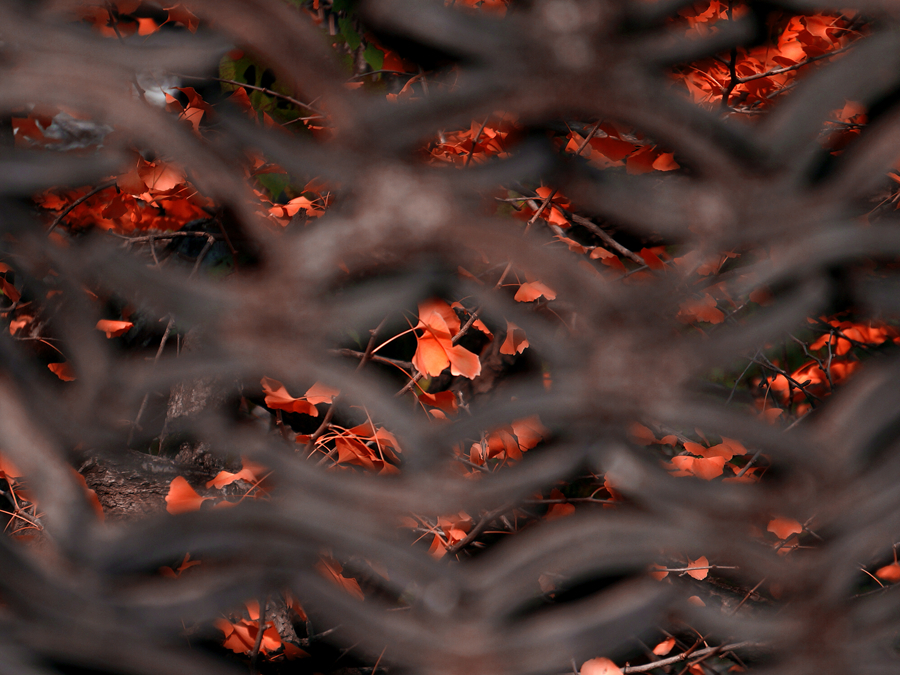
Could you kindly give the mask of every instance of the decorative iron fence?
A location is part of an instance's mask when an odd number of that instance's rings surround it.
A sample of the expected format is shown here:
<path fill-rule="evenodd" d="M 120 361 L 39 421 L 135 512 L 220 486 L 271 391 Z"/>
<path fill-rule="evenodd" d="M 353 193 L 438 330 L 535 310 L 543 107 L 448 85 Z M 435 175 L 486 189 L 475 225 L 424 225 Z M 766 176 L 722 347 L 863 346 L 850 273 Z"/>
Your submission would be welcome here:
<path fill-rule="evenodd" d="M 604 656 L 629 672 L 896 672 L 899 604 L 890 580 L 900 518 L 897 361 L 890 351 L 900 241 L 887 173 L 899 155 L 900 34 L 895 3 L 875 0 L 712 3 L 723 19 L 691 35 L 680 21 L 695 9 L 682 1 L 554 0 L 514 3 L 504 16 L 418 0 L 316 3 L 198 0 L 184 4 L 202 20 L 199 31 L 179 5 L 178 29 L 142 35 L 161 9 L 98 5 L 106 37 L 65 15 L 75 4 L 5 2 L 0 7 L 1 101 L 9 131 L 2 157 L 2 256 L 7 333 L 1 341 L 0 442 L 13 536 L 0 539 L 1 663 L 11 672 L 217 673 L 226 668 L 311 672 L 349 668 L 431 673 L 559 673 Z M 752 86 L 765 79 L 739 70 L 738 47 L 763 44 L 776 14 L 831 17 L 821 33 L 831 46 L 764 76 L 802 75 L 761 96 Z M 202 101 L 224 82 L 288 104 L 299 124 Z M 121 229 L 116 220 L 127 207 L 173 219 L 185 183 L 204 195 L 187 227 Z M 689 63 L 714 56 L 727 75 L 712 107 L 673 80 Z M 94 225 L 74 222 L 74 197 L 53 206 L 45 189 L 89 184 L 111 203 Z M 404 74 L 374 73 L 366 34 L 420 65 Z M 224 76 L 221 63 L 239 63 L 237 48 L 272 70 L 273 81 Z M 137 95 L 163 76 L 194 89 L 169 97 L 169 111 Z M 484 162 L 478 154 L 497 118 L 509 122 L 498 157 Z M 472 125 L 453 162 L 438 167 L 430 150 Z M 263 178 L 273 166 L 301 186 L 288 205 Z M 882 338 L 815 320 L 849 310 Z M 614 159 L 616 146 L 653 153 L 656 172 Z M 123 313 L 127 337 L 107 339 L 96 326 Z M 342 35 L 356 90 L 325 34 Z M 101 522 L 71 466 L 79 470 L 108 513 Z M 130 37 L 116 21 L 127 13 L 151 21 Z M 804 381 L 789 367 L 798 352 L 811 359 Z M 260 212 L 262 184 L 282 227 Z M 827 124 L 851 102 L 865 116 Z M 195 508 L 204 497 L 240 503 L 232 508 Z M 55 124 L 25 127 L 49 107 Z M 833 385 L 859 365 L 850 383 L 829 398 Z M 439 350 L 447 366 L 428 365 L 427 349 Z M 838 148 L 829 127 L 849 133 Z M 815 352 L 810 326 L 825 336 Z M 836 356 L 858 352 L 852 368 Z"/>

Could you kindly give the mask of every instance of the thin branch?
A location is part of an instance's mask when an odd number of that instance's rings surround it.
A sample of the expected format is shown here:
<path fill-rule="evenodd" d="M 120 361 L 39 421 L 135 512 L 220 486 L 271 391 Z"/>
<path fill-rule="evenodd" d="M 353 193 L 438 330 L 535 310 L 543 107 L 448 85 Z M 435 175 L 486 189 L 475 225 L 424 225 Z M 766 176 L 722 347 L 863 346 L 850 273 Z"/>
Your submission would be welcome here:
<path fill-rule="evenodd" d="M 642 266 L 646 265 L 646 261 L 634 252 L 615 241 L 612 237 L 589 219 L 571 212 L 570 217 L 576 223 L 583 226 L 620 254 L 625 256 Z"/>
<path fill-rule="evenodd" d="M 260 92 L 270 96 L 284 100 L 296 106 L 304 108 L 312 111 L 319 115 L 326 115 L 323 111 L 315 108 L 310 104 L 305 103 L 285 94 L 280 93 L 270 89 L 249 84 L 234 80 L 215 77 L 210 77 L 192 76 L 180 74 L 176 74 L 177 77 L 185 79 L 204 80 L 210 80 L 232 85 L 238 87 L 243 87 L 251 90 Z"/>
<path fill-rule="evenodd" d="M 111 180 L 101 184 L 73 202 L 58 215 L 49 228 L 46 233 L 49 236 L 62 221 L 72 210 L 85 201 L 96 194 L 110 187 L 116 186 L 117 180 Z"/>
<path fill-rule="evenodd" d="M 457 553 L 474 541 L 486 528 L 492 521 L 512 509 L 515 505 L 511 503 L 497 508 L 485 514 L 464 538 L 446 549 L 447 554 L 453 555 Z"/>
<path fill-rule="evenodd" d="M 365 77 L 372 75 L 383 74 L 405 75 L 412 77 L 418 77 L 418 73 L 409 73 L 405 71 L 401 71 L 386 69 L 381 69 L 377 70 L 374 70 L 354 75 L 347 79 L 348 81 Z"/>
<path fill-rule="evenodd" d="M 624 674 L 635 673 L 648 672 L 654 669 L 682 662 L 692 656 L 697 657 L 702 657 L 717 651 L 722 652 L 726 652 L 753 646 L 761 646 L 761 643 L 750 641 L 728 644 L 691 651 L 690 650 L 678 655 L 664 659 L 648 664 L 637 666 L 627 666 L 620 668 Z"/>
<path fill-rule="evenodd" d="M 135 429 L 141 429 L 139 423 L 144 412 L 149 398 L 149 391 L 144 396 L 138 412 L 130 430 L 126 445 L 130 445 L 132 441 Z M 159 361 L 174 324 L 174 317 L 170 317 L 166 327 L 157 352 L 154 359 L 154 365 Z"/>
<path fill-rule="evenodd" d="M 527 233 L 531 227 L 541 215 L 551 202 L 552 198 L 557 194 L 558 189 L 554 188 L 546 198 L 544 198 L 540 205 L 526 224 L 525 231 Z M 601 124 L 602 120 L 598 120 L 585 137 L 580 146 L 574 154 L 576 156 L 580 155 Z"/>
<path fill-rule="evenodd" d="M 379 363 L 396 366 L 411 371 L 413 367 L 411 362 L 380 356 L 376 354 L 370 354 L 368 360 Z M 343 356 L 360 359 L 361 360 L 365 357 L 365 353 L 347 348 L 333 349 L 328 350 L 329 355 Z"/>
<path fill-rule="evenodd" d="M 816 61 L 834 56 L 850 49 L 856 45 L 855 42 L 821 55 L 809 58 L 803 61 L 793 65 L 775 69 L 762 73 L 760 73 L 737 79 L 737 84 L 743 84 L 748 82 L 797 70 Z"/>
<path fill-rule="evenodd" d="M 479 130 L 475 136 L 472 141 L 472 145 L 467 155 L 463 166 L 467 168 L 474 154 L 476 145 L 479 141 L 482 134 L 491 116 L 486 117 Z"/>
<path fill-rule="evenodd" d="M 250 667 L 250 671 L 252 675 L 258 675 L 258 663 L 261 644 L 265 627 L 265 619 L 268 600 L 268 596 L 261 598 L 256 638 L 251 652 Z"/>

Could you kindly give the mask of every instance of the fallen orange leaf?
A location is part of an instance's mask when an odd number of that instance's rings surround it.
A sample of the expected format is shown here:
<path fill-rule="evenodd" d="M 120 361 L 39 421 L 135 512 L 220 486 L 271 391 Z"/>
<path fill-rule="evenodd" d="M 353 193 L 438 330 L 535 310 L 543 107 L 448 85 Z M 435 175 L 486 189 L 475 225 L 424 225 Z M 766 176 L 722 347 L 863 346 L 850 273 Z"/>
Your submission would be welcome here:
<path fill-rule="evenodd" d="M 900 581 L 900 564 L 896 562 L 876 570 L 875 576 L 881 579 L 894 583 Z"/>
<path fill-rule="evenodd" d="M 529 345 L 524 331 L 514 323 L 507 321 L 507 329 L 506 336 L 499 350 L 501 354 L 514 355 L 518 353 L 522 353 Z"/>
<path fill-rule="evenodd" d="M 54 363 L 48 364 L 48 368 L 62 380 L 65 381 L 74 381 L 76 378 L 69 362 L 63 362 L 61 363 Z"/>
<path fill-rule="evenodd" d="M 97 330 L 105 332 L 107 338 L 118 337 L 128 332 L 134 325 L 132 322 L 125 321 L 99 320 L 96 325 Z"/>
<path fill-rule="evenodd" d="M 481 365 L 478 356 L 461 346 L 452 344 L 452 336 L 459 330 L 459 319 L 447 303 L 433 300 L 419 304 L 419 322 L 416 328 L 424 330 L 421 337 L 417 336 L 417 348 L 412 360 L 413 365 L 419 372 L 431 377 L 438 375 L 449 366 L 453 375 L 459 375 L 473 379 L 481 373 Z"/>
<path fill-rule="evenodd" d="M 168 513 L 175 514 L 198 510 L 204 501 L 211 497 L 201 497 L 188 483 L 186 479 L 181 476 L 178 476 L 171 481 L 169 492 L 166 497 L 167 509 Z"/>
<path fill-rule="evenodd" d="M 580 675 L 622 675 L 622 670 L 616 666 L 614 662 L 607 658 L 594 658 L 584 663 L 580 670 Z"/>
<path fill-rule="evenodd" d="M 693 578 L 699 580 L 705 579 L 708 575 L 709 571 L 708 569 L 699 569 L 688 571 L 687 574 Z M 704 555 L 696 560 L 690 561 L 687 567 L 698 567 L 702 568 L 710 566 L 708 560 Z"/>
<path fill-rule="evenodd" d="M 675 645 L 675 638 L 671 637 L 656 645 L 652 651 L 656 655 L 663 656 L 669 653 Z"/>
<path fill-rule="evenodd" d="M 285 386 L 280 382 L 271 378 L 263 377 L 261 382 L 265 395 L 265 402 L 268 407 L 275 409 L 283 410 L 288 412 L 301 413 L 316 417 L 318 416 L 318 411 L 311 403 L 303 398 L 292 397 L 287 391 Z"/>
<path fill-rule="evenodd" d="M 552 300 L 556 298 L 556 292 L 540 281 L 522 283 L 513 298 L 519 302 L 531 302 L 543 296 L 548 300 Z"/>
<path fill-rule="evenodd" d="M 775 517 L 768 523 L 767 531 L 774 533 L 778 538 L 782 540 L 786 539 L 792 535 L 801 533 L 803 529 L 802 525 L 797 520 L 779 517 Z"/>

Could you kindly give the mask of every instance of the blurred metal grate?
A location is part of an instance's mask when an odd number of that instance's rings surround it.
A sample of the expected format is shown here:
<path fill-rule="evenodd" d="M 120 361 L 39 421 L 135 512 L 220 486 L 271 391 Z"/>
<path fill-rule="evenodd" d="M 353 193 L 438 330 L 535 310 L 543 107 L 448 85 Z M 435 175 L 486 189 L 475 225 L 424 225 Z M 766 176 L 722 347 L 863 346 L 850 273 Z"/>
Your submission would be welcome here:
<path fill-rule="evenodd" d="M 863 274 L 861 262 L 900 256 L 900 230 L 892 213 L 867 229 L 856 222 L 899 153 L 900 28 L 895 4 L 873 0 L 748 2 L 756 11 L 694 40 L 667 28 L 666 19 L 688 4 L 680 1 L 554 0 L 520 4 L 503 20 L 421 0 L 366 0 L 359 11 L 369 24 L 457 59 L 454 81 L 414 103 L 359 102 L 318 31 L 286 2 L 199 0 L 186 4 L 214 28 L 139 42 L 102 39 L 60 20 L 49 3 L 0 5 L 1 105 L 6 116 L 37 103 L 78 110 L 185 168 L 193 184 L 228 214 L 222 232 L 253 253 L 249 272 L 220 282 L 195 272 L 196 251 L 181 268 L 154 269 L 147 248 L 124 249 L 111 237 L 85 236 L 61 247 L 46 236 L 22 198 L 57 184 L 98 183 L 122 162 L 124 145 L 79 158 L 5 149 L 0 157 L 0 251 L 34 289 L 64 291 L 50 319 L 79 377 L 64 388 L 46 378 L 38 361 L 7 335 L 0 339 L 0 451 L 20 468 L 42 513 L 45 541 L 34 548 L 0 537 L 0 665 L 24 675 L 74 667 L 122 673 L 217 673 L 228 667 L 184 646 L 183 626 L 204 625 L 250 600 L 287 588 L 300 599 L 316 629 L 337 628 L 329 638 L 395 671 L 471 675 L 561 673 L 595 655 L 623 659 L 672 625 L 698 630 L 704 672 L 723 672 L 728 665 L 706 646 L 743 644 L 746 659 L 768 673 L 896 673 L 899 599 L 893 589 L 859 594 L 860 567 L 888 555 L 900 531 L 897 359 L 886 355 L 869 363 L 849 386 L 790 431 L 767 423 L 702 381 L 713 368 L 732 368 L 814 317 L 850 303 L 878 317 L 897 314 L 896 280 Z M 221 467 L 243 455 L 271 469 L 276 484 L 271 498 L 173 516 L 165 513 L 101 525 L 68 465 L 79 466 L 98 483 L 148 476 L 147 511 L 160 510 L 174 464 L 162 458 L 128 460 L 128 427 L 145 398 L 198 382 L 220 386 L 219 400 L 266 375 L 288 382 L 324 382 L 390 429 L 402 447 L 401 473 L 389 477 L 326 471 L 274 435 L 236 421 L 214 406 L 180 416 L 177 443 L 200 443 Z M 713 252 L 759 247 L 779 254 L 741 268 L 738 289 L 772 288 L 775 302 L 741 321 L 725 321 L 704 335 L 680 329 L 678 309 L 695 296 L 686 274 L 673 269 L 641 285 L 600 280 L 537 234 L 486 213 L 476 190 L 535 185 L 544 177 L 591 214 L 631 233 Z M 413 412 L 391 376 L 339 354 L 341 330 L 366 335 L 386 318 L 434 296 L 468 297 L 483 317 L 515 321 L 553 383 L 549 392 L 539 377 L 510 378 L 500 397 L 466 384 L 467 415 L 440 427 Z M 870 18 L 869 31 L 841 56 L 816 68 L 762 118 L 749 125 L 694 104 L 673 90 L 666 69 L 752 40 L 767 9 L 789 12 L 853 9 Z M 173 72 L 181 79 L 208 76 L 224 52 L 236 45 L 253 52 L 299 95 L 329 113 L 333 134 L 328 142 L 267 129 L 221 109 L 216 133 L 203 137 L 131 94 L 134 73 Z M 461 562 L 433 559 L 400 525 L 409 514 L 481 513 L 482 529 L 545 489 L 585 471 L 609 475 L 630 506 L 586 511 L 524 529 Z M 673 478 L 654 455 L 629 440 L 630 424 L 639 421 L 733 438 L 769 459 L 771 479 L 750 485 Z M 663 179 L 563 164 L 541 133 L 564 119 L 602 119 L 628 124 L 674 153 L 684 170 Z M 313 225 L 276 234 L 258 216 L 240 158 L 252 149 L 293 174 L 339 183 L 340 203 Z M 79 289 L 96 286 L 130 301 L 177 333 L 202 332 L 196 348 L 154 362 L 115 349 L 93 328 L 99 315 Z M 427 167 L 414 152 L 430 139 L 498 111 L 514 116 L 530 133 L 500 162 L 457 169 Z M 473 482 L 453 471 L 455 446 L 535 413 L 553 437 L 521 461 Z M 552 287 L 578 318 L 572 331 L 457 273 L 477 257 L 512 264 Z M 850 100 L 874 113 L 853 146 L 837 157 L 823 151 L 819 135 L 829 115 Z M 704 556 L 724 567 L 718 585 L 655 581 L 647 571 L 679 554 Z M 776 515 L 814 523 L 815 544 L 787 555 L 761 543 L 754 530 Z M 367 584 L 362 602 L 319 573 L 323 551 Z M 160 577 L 155 571 L 188 553 L 207 567 L 188 584 Z M 540 586 L 544 574 L 561 581 L 555 603 Z M 761 581 L 784 592 L 779 600 L 754 592 Z M 219 232 L 197 230 L 212 247 Z M 706 593 L 705 608 L 687 598 Z"/>

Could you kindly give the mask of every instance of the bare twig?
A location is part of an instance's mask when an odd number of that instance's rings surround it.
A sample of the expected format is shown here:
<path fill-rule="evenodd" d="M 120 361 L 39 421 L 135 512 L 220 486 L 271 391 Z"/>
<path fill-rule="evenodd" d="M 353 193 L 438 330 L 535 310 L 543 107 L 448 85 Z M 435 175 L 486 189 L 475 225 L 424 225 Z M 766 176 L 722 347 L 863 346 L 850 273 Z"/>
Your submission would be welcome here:
<path fill-rule="evenodd" d="M 48 235 L 54 231 L 55 229 L 72 210 L 85 201 L 96 194 L 104 190 L 117 184 L 117 180 L 111 180 L 97 186 L 81 197 L 77 199 L 67 207 L 56 217 L 46 233 Z"/>

